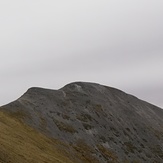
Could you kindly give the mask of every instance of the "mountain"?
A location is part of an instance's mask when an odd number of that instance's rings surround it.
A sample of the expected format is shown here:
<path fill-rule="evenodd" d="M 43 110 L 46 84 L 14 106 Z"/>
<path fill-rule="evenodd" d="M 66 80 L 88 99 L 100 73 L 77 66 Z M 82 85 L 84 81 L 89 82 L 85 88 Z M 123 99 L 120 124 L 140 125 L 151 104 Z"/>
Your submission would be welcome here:
<path fill-rule="evenodd" d="M 24 162 L 23 159 L 27 162 L 44 162 L 51 163 L 49 162 L 98 163 L 163 163 L 163 110 L 155 106 L 117 89 L 94 83 L 78 82 L 71 83 L 58 90 L 54 90 L 39 88 L 31 88 L 17 100 L 6 105 L 0 108 L 0 126 L 2 133 L 0 137 L 0 162 L 6 163 L 10 161 L 14 163 Z M 14 155 L 15 161 L 12 159 Z"/>

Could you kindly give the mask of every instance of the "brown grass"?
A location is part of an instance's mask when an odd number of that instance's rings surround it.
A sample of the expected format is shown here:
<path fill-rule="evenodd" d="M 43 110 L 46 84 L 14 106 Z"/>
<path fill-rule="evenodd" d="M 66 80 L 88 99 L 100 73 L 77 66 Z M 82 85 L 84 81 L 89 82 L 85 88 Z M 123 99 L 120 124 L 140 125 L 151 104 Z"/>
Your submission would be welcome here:
<path fill-rule="evenodd" d="M 92 155 L 95 153 L 95 150 L 90 146 L 85 143 L 82 139 L 78 139 L 72 146 L 75 150 L 77 153 L 77 157 L 79 157 L 82 161 L 84 163 L 100 163 L 98 159 L 97 161 L 97 158 Z"/>
<path fill-rule="evenodd" d="M 58 128 L 59 130 L 71 133 L 74 134 L 72 133 L 78 132 L 73 128 L 74 127 L 66 123 L 64 123 L 53 118 L 53 120 Z"/>
<path fill-rule="evenodd" d="M 53 141 L 40 133 L 39 133 L 33 129 L 23 124 L 19 121 L 0 111 L 0 163 L 53 163 L 72 163 L 75 161 L 70 160 L 64 151 L 58 150 L 59 143 L 56 142 L 58 141 Z"/>
<path fill-rule="evenodd" d="M 80 114 L 76 116 L 77 119 L 83 122 L 88 122 L 93 120 L 93 118 L 88 114 L 82 113 L 84 114 Z"/>
<path fill-rule="evenodd" d="M 118 162 L 118 158 L 114 152 L 106 148 L 102 145 L 97 145 L 97 147 L 102 155 L 110 162 L 108 163 L 117 163 Z"/>

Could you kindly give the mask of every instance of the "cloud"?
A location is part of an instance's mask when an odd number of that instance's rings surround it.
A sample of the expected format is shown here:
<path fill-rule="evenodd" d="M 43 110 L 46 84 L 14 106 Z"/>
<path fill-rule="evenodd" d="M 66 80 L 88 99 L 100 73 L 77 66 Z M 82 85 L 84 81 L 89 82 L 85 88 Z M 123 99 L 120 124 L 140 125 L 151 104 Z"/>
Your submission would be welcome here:
<path fill-rule="evenodd" d="M 147 90 L 154 91 L 153 87 L 157 85 L 155 93 L 162 88 L 161 84 L 163 81 L 162 66 L 163 56 L 162 58 L 163 48 L 163 20 L 163 1 L 159 0 L 155 1 L 151 0 L 139 0 L 135 1 L 123 0 L 120 1 L 116 0 L 104 1 L 92 0 L 88 1 L 84 0 L 80 1 L 71 0 L 67 1 L 65 0 L 57 1 L 49 0 L 45 1 L 41 0 L 30 0 L 26 1 L 16 0 L 15 1 L 7 0 L 0 3 L 0 24 L 1 28 L 0 35 L 1 35 L 0 42 L 0 65 L 1 87 L 1 96 L 0 103 L 7 103 L 17 97 L 32 85 L 53 88 L 58 88 L 69 82 L 78 80 L 87 81 L 98 82 L 102 84 L 113 86 L 128 91 L 141 97 L 151 101 L 159 105 L 161 100 L 157 101 L 156 98 L 144 93 Z M 157 93 L 156 97 L 159 98 L 161 93 Z"/>

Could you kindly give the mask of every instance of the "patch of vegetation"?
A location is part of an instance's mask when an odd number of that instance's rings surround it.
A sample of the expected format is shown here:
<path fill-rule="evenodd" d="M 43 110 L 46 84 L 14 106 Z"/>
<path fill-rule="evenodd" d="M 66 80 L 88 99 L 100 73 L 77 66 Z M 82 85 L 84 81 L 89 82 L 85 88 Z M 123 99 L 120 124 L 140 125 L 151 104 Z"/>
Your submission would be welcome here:
<path fill-rule="evenodd" d="M 42 117 L 40 117 L 40 127 L 45 130 L 46 130 L 47 125 L 47 121 Z"/>
<path fill-rule="evenodd" d="M 132 163 L 141 163 L 141 162 L 137 160 L 133 160 L 132 159 Z M 131 161 L 130 161 L 126 159 L 122 162 L 125 163 L 131 163 Z"/>
<path fill-rule="evenodd" d="M 147 140 L 143 138 L 142 140 L 145 142 L 149 142 Z"/>
<path fill-rule="evenodd" d="M 47 126 L 47 121 L 46 120 L 40 112 L 35 112 L 39 118 L 40 123 L 39 124 L 40 129 L 45 131 Z"/>
<path fill-rule="evenodd" d="M 84 161 L 83 159 L 84 162 L 95 163 L 100 163 L 96 157 L 92 155 L 95 153 L 95 150 L 90 146 L 85 143 L 86 142 L 81 139 L 79 139 L 75 142 L 76 143 L 71 146 L 77 151 L 81 158 L 83 157 Z"/>
<path fill-rule="evenodd" d="M 103 112 L 102 106 L 100 104 L 96 104 L 94 107 L 95 111 L 98 112 Z"/>
<path fill-rule="evenodd" d="M 52 114 L 57 112 L 54 112 L 56 111 L 51 110 L 48 112 Z"/>
<path fill-rule="evenodd" d="M 132 163 L 141 163 L 141 162 L 137 160 L 133 160 Z"/>
<path fill-rule="evenodd" d="M 70 119 L 70 116 L 66 115 L 67 114 L 62 114 L 62 118 L 68 120 Z"/>
<path fill-rule="evenodd" d="M 137 131 L 136 128 L 133 127 L 133 130 L 136 131 Z"/>
<path fill-rule="evenodd" d="M 92 120 L 94 119 L 88 114 L 84 113 L 82 114 L 78 115 L 80 114 L 76 115 L 76 117 L 77 119 L 83 122 L 93 121 Z"/>
<path fill-rule="evenodd" d="M 125 129 L 129 132 L 131 132 L 129 128 L 127 128 Z"/>
<path fill-rule="evenodd" d="M 71 133 L 76 133 L 77 131 L 73 128 L 74 127 L 70 125 L 62 122 L 55 119 L 53 119 L 54 123 L 55 123 L 59 130 Z"/>
<path fill-rule="evenodd" d="M 121 122 L 121 119 L 119 118 L 116 119 L 120 122 Z"/>
<path fill-rule="evenodd" d="M 56 112 L 57 116 L 61 116 L 61 113 L 57 112 L 57 114 Z"/>
<path fill-rule="evenodd" d="M 63 151 L 61 150 L 59 141 L 54 141 L 48 138 L 42 134 L 30 127 L 22 123 L 15 118 L 10 115 L 0 112 L 0 132 L 1 130 L 0 139 L 0 162 L 3 163 L 66 163 L 72 163 L 77 162 L 72 160 L 71 160 L 64 150 Z"/>
<path fill-rule="evenodd" d="M 103 115 L 106 117 L 107 115 L 103 110 L 102 105 L 98 104 L 97 104 L 93 106 L 94 111 L 99 118 L 101 113 Z"/>
<path fill-rule="evenodd" d="M 27 118 L 30 119 L 31 117 L 32 116 L 28 113 L 22 110 L 19 110 L 15 111 L 14 112 L 12 111 L 8 112 L 10 111 L 5 111 L 6 115 L 7 113 L 8 115 L 13 117 L 19 120 L 23 120 Z"/>
<path fill-rule="evenodd" d="M 125 142 L 124 144 L 126 148 L 127 151 L 131 153 L 135 153 L 133 152 L 136 150 L 138 149 L 131 143 L 133 142 L 128 141 L 130 142 Z"/>
<path fill-rule="evenodd" d="M 119 137 L 120 133 L 113 127 L 110 127 L 110 130 L 113 131 L 114 135 L 117 137 Z"/>
<path fill-rule="evenodd" d="M 151 154 L 145 153 L 146 157 L 150 158 L 151 159 L 152 158 Z"/>
<path fill-rule="evenodd" d="M 113 137 L 108 137 L 110 141 L 115 141 Z"/>
<path fill-rule="evenodd" d="M 106 138 L 103 136 L 99 136 L 99 138 L 103 143 L 107 142 Z"/>
<path fill-rule="evenodd" d="M 139 145 L 143 148 L 145 148 L 145 147 L 142 143 Z"/>
<path fill-rule="evenodd" d="M 109 161 L 109 163 L 117 163 L 118 162 L 118 158 L 116 154 L 114 154 L 116 153 L 108 149 L 102 145 L 97 145 L 97 147 L 101 154 L 105 159 Z"/>
<path fill-rule="evenodd" d="M 124 130 L 123 131 L 124 135 L 130 138 L 132 137 Z"/>
<path fill-rule="evenodd" d="M 139 151 L 137 152 L 142 153 L 142 150 L 140 149 L 137 150 Z"/>
<path fill-rule="evenodd" d="M 85 123 L 82 123 L 84 128 L 87 130 L 89 130 L 93 128 L 94 127 L 90 125 Z"/>
<path fill-rule="evenodd" d="M 122 162 L 125 163 L 130 163 L 130 161 L 126 159 Z"/>
<path fill-rule="evenodd" d="M 163 133 L 160 132 L 162 131 L 154 130 L 153 128 L 153 131 L 156 137 L 157 137 L 160 141 L 163 136 Z"/>
<path fill-rule="evenodd" d="M 64 106 L 65 107 L 69 105 L 70 104 L 66 101 L 62 101 L 60 104 L 60 106 Z"/>
<path fill-rule="evenodd" d="M 89 105 L 90 105 L 91 101 L 90 100 L 86 100 L 86 104 Z"/>
<path fill-rule="evenodd" d="M 153 153 L 157 156 L 158 156 L 163 159 L 163 151 L 159 145 L 155 146 L 150 148 L 152 152 Z"/>

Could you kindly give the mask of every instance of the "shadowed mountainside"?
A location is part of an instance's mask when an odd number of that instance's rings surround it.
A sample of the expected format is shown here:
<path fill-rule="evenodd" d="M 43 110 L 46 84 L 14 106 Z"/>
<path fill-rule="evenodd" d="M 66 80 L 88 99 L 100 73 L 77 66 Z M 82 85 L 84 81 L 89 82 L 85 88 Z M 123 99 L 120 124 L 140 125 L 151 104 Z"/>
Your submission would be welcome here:
<path fill-rule="evenodd" d="M 93 83 L 76 82 L 69 84 L 58 90 L 52 90 L 40 88 L 31 88 L 21 97 L 17 100 L 0 108 L 2 115 L 7 117 L 6 119 L 12 119 L 16 124 L 21 126 L 22 129 L 17 130 L 19 134 L 21 132 L 25 133 L 26 138 L 17 137 L 17 141 L 20 141 L 25 144 L 32 144 L 32 141 L 35 141 L 35 136 L 28 135 L 27 128 L 30 128 L 34 133 L 38 135 L 37 141 L 36 148 L 39 143 L 45 139 L 47 140 L 43 146 L 52 152 L 55 145 L 55 150 L 60 149 L 62 156 L 72 162 L 80 162 L 105 163 L 109 162 L 116 163 L 144 162 L 151 163 L 156 162 L 161 163 L 163 160 L 163 110 L 157 107 L 114 88 L 108 87 Z M 11 134 L 7 134 L 6 142 L 3 144 L 2 152 L 8 157 L 13 157 L 9 154 L 7 146 L 5 148 L 5 143 L 7 144 L 7 139 L 12 140 L 13 132 L 11 130 Z M 44 154 L 44 150 L 40 150 L 40 154 L 32 157 L 36 159 Z M 29 156 L 24 153 L 23 154 L 18 150 L 16 155 L 22 155 L 23 158 Z M 5 130 L 10 131 L 10 121 L 8 121 Z M 31 142 L 26 142 L 29 136 Z M 1 128 L 4 123 L 0 120 Z M 54 141 L 49 145 L 48 141 Z M 0 137 L 0 142 L 4 140 Z M 0 154 L 0 161 L 2 159 Z M 57 147 L 55 144 L 57 141 Z"/>

